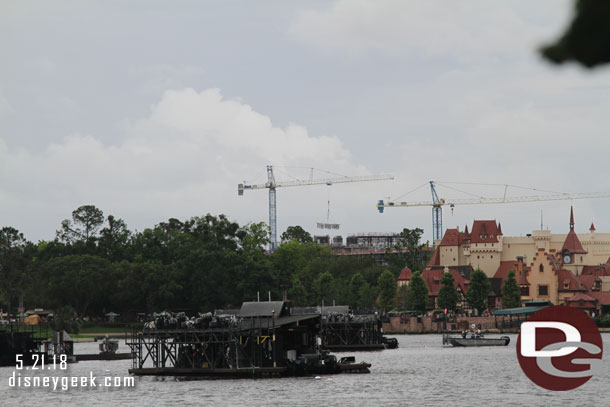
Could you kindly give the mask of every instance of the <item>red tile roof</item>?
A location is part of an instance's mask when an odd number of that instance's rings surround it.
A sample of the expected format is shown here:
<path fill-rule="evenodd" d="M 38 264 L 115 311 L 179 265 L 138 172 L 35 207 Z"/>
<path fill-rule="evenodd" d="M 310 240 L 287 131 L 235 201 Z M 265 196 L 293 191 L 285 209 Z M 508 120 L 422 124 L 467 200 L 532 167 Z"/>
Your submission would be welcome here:
<path fill-rule="evenodd" d="M 589 302 L 596 303 L 598 302 L 597 298 L 595 298 L 588 294 L 583 293 L 579 293 L 565 300 L 568 302 L 576 302 L 585 301 Z"/>
<path fill-rule="evenodd" d="M 579 254 L 586 254 L 587 252 L 582 246 L 574 230 L 574 222 L 573 207 L 571 207 L 570 218 L 570 230 L 562 247 L 562 251 L 566 250 L 572 253 Z"/>
<path fill-rule="evenodd" d="M 458 229 L 447 229 L 444 234 L 443 238 L 439 244 L 439 246 L 456 246 L 461 245 L 464 241 L 469 239 L 468 233 L 463 232 L 459 232 Z"/>
<path fill-rule="evenodd" d="M 495 274 L 494 273 L 494 278 L 501 278 L 503 283 L 507 279 L 509 271 L 511 270 L 515 271 L 515 275 L 517 279 L 517 267 L 518 265 L 516 260 L 514 261 L 501 261 L 499 266 Z"/>
<path fill-rule="evenodd" d="M 599 301 L 599 305 L 603 305 L 605 306 L 610 305 L 610 292 L 605 292 L 607 291 L 601 292 L 590 292 L 586 294 L 589 296 L 595 298 Z"/>
<path fill-rule="evenodd" d="M 587 252 L 582 246 L 582 245 L 573 229 L 571 229 L 567 236 L 562 248 L 562 251 L 566 250 L 572 253 L 579 254 L 586 254 Z"/>
<path fill-rule="evenodd" d="M 440 279 L 445 272 L 442 270 L 433 270 L 427 269 L 422 273 L 422 277 L 424 280 L 428 288 L 430 296 L 437 296 L 441 287 L 440 283 Z"/>
<path fill-rule="evenodd" d="M 596 308 L 599 301 L 595 298 L 587 294 L 579 293 L 565 300 L 570 307 L 577 308 Z"/>
<path fill-rule="evenodd" d="M 438 247 L 436 247 L 431 258 L 428 263 L 426 267 L 437 266 L 441 265 L 440 264 L 440 248 Z"/>
<path fill-rule="evenodd" d="M 502 233 L 498 228 L 497 224 L 495 220 L 474 220 L 473 225 L 472 231 L 470 234 L 470 239 L 471 243 L 494 243 L 498 242 L 497 236 Z"/>
<path fill-rule="evenodd" d="M 597 277 L 604 276 L 610 276 L 610 264 L 606 263 L 607 264 L 603 264 L 595 266 L 589 266 L 585 265 L 582 270 L 581 275 L 593 275 Z"/>
<path fill-rule="evenodd" d="M 398 278 L 399 281 L 406 281 L 411 279 L 412 275 L 412 270 L 407 267 L 406 267 L 402 269 L 400 274 Z"/>
<path fill-rule="evenodd" d="M 440 246 L 455 246 L 459 245 L 459 231 L 456 229 L 447 229 L 439 245 Z"/>
<path fill-rule="evenodd" d="M 586 274 L 582 274 L 577 277 L 587 290 L 590 291 L 594 288 L 596 280 L 597 281 L 602 281 L 596 276 L 591 274 L 585 275 Z"/>
<path fill-rule="evenodd" d="M 442 285 L 440 282 L 444 274 L 444 270 L 440 269 L 430 270 L 432 269 L 427 269 L 422 273 L 422 277 L 427 285 L 429 292 L 429 296 L 438 296 L 438 294 Z M 468 288 L 469 281 L 462 277 L 459 271 L 455 269 L 450 269 L 449 272 L 453 275 L 454 279 L 454 286 L 461 289 L 465 294 Z"/>
<path fill-rule="evenodd" d="M 561 291 L 585 291 L 587 290 L 584 284 L 582 284 L 576 276 L 569 270 L 564 269 L 556 271 L 559 285 L 558 290 Z M 566 283 L 568 286 L 567 288 L 565 287 Z"/>

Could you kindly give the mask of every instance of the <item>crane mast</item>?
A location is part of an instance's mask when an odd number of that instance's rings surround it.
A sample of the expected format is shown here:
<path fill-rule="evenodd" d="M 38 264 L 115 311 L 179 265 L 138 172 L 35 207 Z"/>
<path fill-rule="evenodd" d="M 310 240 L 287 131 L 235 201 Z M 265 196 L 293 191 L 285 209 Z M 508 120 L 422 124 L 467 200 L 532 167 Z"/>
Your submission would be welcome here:
<path fill-rule="evenodd" d="M 269 188 L 269 219 L 270 235 L 271 245 L 270 249 L 272 252 L 276 250 L 277 246 L 277 230 L 276 189 L 276 185 L 272 166 L 268 165 L 267 168 L 267 172 Z"/>
<path fill-rule="evenodd" d="M 326 178 L 315 179 L 311 178 L 307 180 L 277 181 L 275 179 L 272 165 L 267 165 L 267 182 L 263 184 L 248 184 L 245 182 L 238 184 L 238 195 L 242 196 L 246 190 L 264 189 L 263 188 L 269 189 L 269 216 L 270 238 L 270 252 L 276 251 L 278 245 L 277 238 L 277 211 L 276 188 L 283 187 L 305 186 L 326 184 L 330 185 L 338 183 L 374 181 L 389 180 L 395 179 L 392 175 L 375 175 L 348 177 Z"/>
<path fill-rule="evenodd" d="M 440 240 L 442 235 L 442 204 L 435 189 L 435 185 L 434 181 L 429 181 L 432 195 L 432 215 L 433 223 L 432 221 L 433 233 L 433 241 Z"/>

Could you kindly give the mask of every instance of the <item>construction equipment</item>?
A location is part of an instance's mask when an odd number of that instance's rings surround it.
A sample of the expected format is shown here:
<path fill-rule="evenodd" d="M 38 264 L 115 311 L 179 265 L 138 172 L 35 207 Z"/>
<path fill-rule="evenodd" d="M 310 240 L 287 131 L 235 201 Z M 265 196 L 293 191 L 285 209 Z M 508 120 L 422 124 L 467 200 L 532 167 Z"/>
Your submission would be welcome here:
<path fill-rule="evenodd" d="M 276 188 L 283 187 L 308 186 L 313 185 L 320 185 L 324 184 L 329 185 L 340 183 L 391 180 L 395 178 L 391 175 L 374 175 L 366 176 L 342 177 L 300 180 L 282 181 L 277 182 L 274 177 L 273 166 L 267 165 L 267 175 L 268 181 L 263 184 L 246 184 L 246 182 L 238 184 L 238 195 L 242 196 L 245 190 L 263 189 L 264 188 L 269 189 L 269 224 L 271 232 L 270 241 L 270 251 L 274 251 L 277 247 L 277 215 L 276 192 Z"/>
<path fill-rule="evenodd" d="M 435 242 L 442 239 L 443 234 L 442 225 L 442 207 L 448 205 L 453 209 L 456 205 L 495 204 L 517 203 L 580 199 L 603 198 L 610 197 L 610 193 L 606 192 L 580 193 L 569 194 L 567 193 L 554 193 L 546 195 L 519 196 L 511 197 L 507 197 L 506 193 L 509 185 L 503 185 L 505 188 L 504 196 L 500 198 L 486 198 L 482 197 L 471 199 L 445 199 L 439 198 L 435 186 L 438 184 L 434 181 L 429 181 L 432 195 L 432 202 L 427 201 L 399 202 L 379 200 L 377 204 L 377 209 L 382 214 L 385 208 L 404 207 L 432 206 L 432 215 L 433 237 Z M 500 185 L 498 184 L 484 184 L 487 185 Z M 517 188 L 530 189 L 530 188 L 517 187 Z"/>

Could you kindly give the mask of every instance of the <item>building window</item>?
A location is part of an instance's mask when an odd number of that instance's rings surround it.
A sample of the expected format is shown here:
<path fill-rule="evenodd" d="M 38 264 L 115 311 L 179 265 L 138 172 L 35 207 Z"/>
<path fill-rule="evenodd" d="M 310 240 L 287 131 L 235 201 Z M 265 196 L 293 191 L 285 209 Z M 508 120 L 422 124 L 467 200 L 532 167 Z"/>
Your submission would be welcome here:
<path fill-rule="evenodd" d="M 544 272 L 544 268 L 542 264 L 540 264 L 539 267 L 539 272 Z"/>
<path fill-rule="evenodd" d="M 480 259 L 480 256 L 478 254 L 477 259 Z"/>
<path fill-rule="evenodd" d="M 541 296 L 548 296 L 548 285 L 539 285 L 538 288 L 538 295 Z"/>
<path fill-rule="evenodd" d="M 521 291 L 521 296 L 526 297 L 530 296 L 529 295 L 529 286 L 522 286 L 520 287 Z"/>
<path fill-rule="evenodd" d="M 583 260 L 583 258 L 581 255 L 580 257 L 580 261 L 582 264 Z"/>
<path fill-rule="evenodd" d="M 493 259 L 493 255 L 491 255 L 490 258 Z"/>
<path fill-rule="evenodd" d="M 454 263 L 456 260 L 456 258 L 453 258 Z"/>
<path fill-rule="evenodd" d="M 569 283 L 564 283 L 564 289 L 569 289 Z"/>

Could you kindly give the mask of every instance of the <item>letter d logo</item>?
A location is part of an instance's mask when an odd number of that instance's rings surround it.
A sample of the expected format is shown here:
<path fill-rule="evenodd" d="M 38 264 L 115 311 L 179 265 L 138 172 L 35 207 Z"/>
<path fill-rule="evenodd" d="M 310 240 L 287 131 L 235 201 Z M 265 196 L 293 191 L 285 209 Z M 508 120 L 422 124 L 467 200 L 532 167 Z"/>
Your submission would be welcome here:
<path fill-rule="evenodd" d="M 536 384 L 546 389 L 559 391 L 575 389 L 588 381 L 599 367 L 601 361 L 603 348 L 601 336 L 596 326 L 590 318 L 580 310 L 562 306 L 550 306 L 537 312 L 521 325 L 521 329 L 517 342 L 517 354 L 519 363 L 527 377 Z"/>

